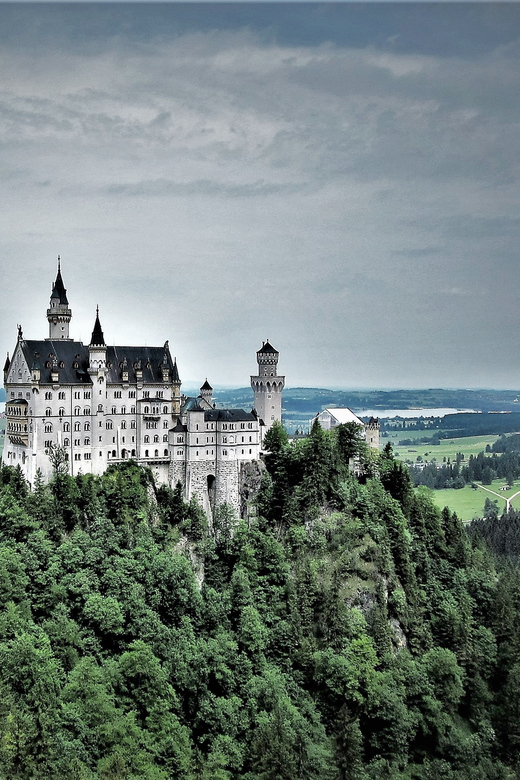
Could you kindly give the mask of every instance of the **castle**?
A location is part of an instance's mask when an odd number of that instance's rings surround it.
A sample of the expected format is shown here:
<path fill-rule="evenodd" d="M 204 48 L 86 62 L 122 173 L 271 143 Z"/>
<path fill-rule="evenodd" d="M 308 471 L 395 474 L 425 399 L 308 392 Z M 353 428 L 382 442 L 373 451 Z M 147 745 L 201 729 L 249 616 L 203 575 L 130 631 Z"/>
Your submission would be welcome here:
<path fill-rule="evenodd" d="M 258 372 L 250 378 L 254 396 L 254 408 L 250 413 L 240 409 L 217 409 L 212 399 L 212 388 L 206 379 L 197 398 L 183 397 L 176 360 L 171 357 L 168 341 L 157 347 L 106 346 L 98 309 L 89 345 L 69 337 L 72 316 L 58 258 L 58 267 L 47 312 L 49 336 L 42 340 L 27 340 L 18 325 L 18 339 L 11 359 L 7 358 L 4 368 L 4 382 L 6 393 L 6 436 L 2 458 L 6 465 L 19 466 L 29 483 L 33 485 L 38 469 L 46 479 L 53 473 L 49 453 L 57 445 L 67 452 L 70 474 L 85 473 L 102 474 L 110 464 L 130 459 L 151 467 L 158 481 L 173 486 L 180 482 L 187 500 L 194 495 L 208 513 L 224 502 L 229 503 L 237 513 L 244 514 L 247 486 L 259 481 L 259 461 L 263 436 L 275 420 L 281 421 L 281 399 L 285 378 L 277 374 L 278 353 L 267 340 L 257 352 Z"/>

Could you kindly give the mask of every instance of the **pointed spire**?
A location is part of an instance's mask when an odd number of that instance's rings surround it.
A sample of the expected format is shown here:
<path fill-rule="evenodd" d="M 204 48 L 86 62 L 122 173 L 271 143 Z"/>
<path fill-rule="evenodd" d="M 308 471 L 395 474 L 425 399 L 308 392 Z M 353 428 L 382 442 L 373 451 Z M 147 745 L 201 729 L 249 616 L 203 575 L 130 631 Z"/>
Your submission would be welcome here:
<path fill-rule="evenodd" d="M 4 366 L 4 372 L 6 372 L 9 370 L 10 364 L 9 352 L 7 352 L 7 355 L 6 360 Z"/>
<path fill-rule="evenodd" d="M 58 261 L 57 276 L 52 288 L 51 299 L 59 299 L 59 303 L 62 305 L 68 306 L 68 300 L 66 295 L 66 291 L 61 274 L 61 259 L 58 254 Z"/>
<path fill-rule="evenodd" d="M 203 391 L 210 391 L 213 389 L 206 378 L 205 382 L 204 383 L 201 387 L 200 390 Z"/>
<path fill-rule="evenodd" d="M 99 318 L 99 308 L 97 305 L 96 310 L 96 318 L 94 327 L 91 338 L 90 345 L 105 346 L 105 342 L 104 337 Z"/>

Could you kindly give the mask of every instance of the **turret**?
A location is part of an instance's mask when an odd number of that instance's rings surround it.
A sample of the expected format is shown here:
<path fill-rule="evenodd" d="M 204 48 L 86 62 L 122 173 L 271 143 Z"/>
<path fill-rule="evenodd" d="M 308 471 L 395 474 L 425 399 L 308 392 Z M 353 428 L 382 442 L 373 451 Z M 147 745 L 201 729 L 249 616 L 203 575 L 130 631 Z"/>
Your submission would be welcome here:
<path fill-rule="evenodd" d="M 212 404 L 212 395 L 213 389 L 206 378 L 204 383 L 200 389 L 200 396 L 210 407 Z"/>
<path fill-rule="evenodd" d="M 104 372 L 106 365 L 106 346 L 103 333 L 100 322 L 99 315 L 99 307 L 96 308 L 96 318 L 89 346 L 89 374 L 96 374 L 100 371 Z"/>
<path fill-rule="evenodd" d="M 60 259 L 58 255 L 58 267 L 56 279 L 53 285 L 52 290 L 49 307 L 47 311 L 47 317 L 49 324 L 49 335 L 48 340 L 71 340 L 69 337 L 69 326 L 72 316 L 72 312 L 69 306 L 65 288 L 61 274 Z"/>
<path fill-rule="evenodd" d="M 259 418 L 263 421 L 265 426 L 264 431 L 268 430 L 275 421 L 281 422 L 282 414 L 282 393 L 285 383 L 285 377 L 277 375 L 277 368 L 279 353 L 267 340 L 257 352 L 258 375 L 251 376 L 251 384 L 254 394 L 254 406 Z"/>
<path fill-rule="evenodd" d="M 3 371 L 4 373 L 4 385 L 7 381 L 7 378 L 10 366 L 10 362 L 9 353 L 7 353 L 6 361 L 5 362 Z"/>

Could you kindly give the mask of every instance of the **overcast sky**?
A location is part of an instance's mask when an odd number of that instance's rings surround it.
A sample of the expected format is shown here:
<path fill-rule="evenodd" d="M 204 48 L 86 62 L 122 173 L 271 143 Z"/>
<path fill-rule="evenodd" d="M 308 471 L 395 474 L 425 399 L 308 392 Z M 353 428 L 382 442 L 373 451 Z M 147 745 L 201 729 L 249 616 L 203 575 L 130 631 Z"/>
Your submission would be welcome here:
<path fill-rule="evenodd" d="M 70 335 L 89 343 L 97 303 L 107 343 L 162 345 L 167 338 L 184 381 L 245 386 L 256 367 L 255 352 L 267 337 L 281 353 L 279 366 L 289 386 L 370 387 L 520 387 L 520 72 L 520 4 L 197 4 L 36 4 L 0 4 L 0 154 L 2 283 L 0 349 L 13 352 L 18 322 L 29 339 L 48 336 L 46 313 L 58 253 L 73 315 Z"/>

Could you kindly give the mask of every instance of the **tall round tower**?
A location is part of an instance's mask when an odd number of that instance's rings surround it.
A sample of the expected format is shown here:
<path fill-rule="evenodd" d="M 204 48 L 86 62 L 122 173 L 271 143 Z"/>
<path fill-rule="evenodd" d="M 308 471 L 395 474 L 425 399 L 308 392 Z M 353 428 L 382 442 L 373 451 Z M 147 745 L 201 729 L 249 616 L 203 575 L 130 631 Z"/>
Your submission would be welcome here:
<path fill-rule="evenodd" d="M 56 279 L 53 285 L 47 317 L 49 324 L 49 335 L 48 340 L 65 340 L 70 341 L 69 334 L 69 326 L 72 315 L 72 312 L 69 306 L 64 285 L 61 274 L 60 263 L 60 258 L 58 255 L 58 267 Z"/>
<path fill-rule="evenodd" d="M 282 416 L 282 393 L 285 383 L 285 376 L 277 375 L 277 368 L 279 352 L 266 340 L 257 352 L 258 374 L 251 377 L 251 386 L 254 392 L 254 404 L 256 412 L 265 425 L 264 431 L 268 430 L 275 420 L 281 422 Z"/>

